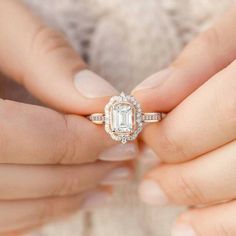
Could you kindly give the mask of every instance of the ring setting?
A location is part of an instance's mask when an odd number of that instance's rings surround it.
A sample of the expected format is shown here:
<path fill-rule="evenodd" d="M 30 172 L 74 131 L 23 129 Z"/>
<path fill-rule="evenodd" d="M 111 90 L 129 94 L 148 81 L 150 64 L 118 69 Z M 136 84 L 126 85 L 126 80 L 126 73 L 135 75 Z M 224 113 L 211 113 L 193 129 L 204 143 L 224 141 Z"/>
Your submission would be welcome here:
<path fill-rule="evenodd" d="M 117 96 L 113 96 L 105 107 L 105 113 L 96 113 L 92 114 L 88 117 L 93 123 L 98 124 L 105 124 L 105 131 L 110 135 L 113 140 L 118 141 L 124 144 L 129 141 L 135 140 L 143 128 L 144 122 L 159 122 L 162 118 L 162 114 L 157 112 L 147 113 L 142 113 L 141 107 L 139 103 L 135 98 L 135 97 L 131 95 L 127 95 L 123 92 Z"/>

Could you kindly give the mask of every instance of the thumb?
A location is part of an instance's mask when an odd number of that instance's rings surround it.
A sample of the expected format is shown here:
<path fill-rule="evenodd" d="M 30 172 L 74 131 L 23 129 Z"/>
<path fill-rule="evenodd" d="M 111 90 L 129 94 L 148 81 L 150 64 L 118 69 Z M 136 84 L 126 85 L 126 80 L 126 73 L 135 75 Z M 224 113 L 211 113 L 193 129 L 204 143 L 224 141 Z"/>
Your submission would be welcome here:
<path fill-rule="evenodd" d="M 236 43 L 235 45 L 236 32 L 234 28 L 236 21 L 236 8 L 234 8 L 223 17 L 211 28 L 204 32 L 186 47 L 180 55 L 170 67 L 149 77 L 136 87 L 132 92 L 141 103 L 144 110 L 151 111 L 160 111 L 167 112 L 171 110 L 212 76 L 234 60 L 236 56 Z"/>
<path fill-rule="evenodd" d="M 117 91 L 106 81 L 97 75 L 86 69 L 86 65 L 61 35 L 46 26 L 35 16 L 31 14 L 30 10 L 19 1 L 10 0 L 8 1 L 0 1 L 0 13 L 1 17 L 0 26 L 1 31 L 0 38 L 0 69 L 7 75 L 23 85 L 33 94 L 42 101 L 58 110 L 71 113 L 71 112 L 85 115 L 90 113 L 99 112 L 103 110 L 105 104 L 110 96 L 117 94 Z"/>

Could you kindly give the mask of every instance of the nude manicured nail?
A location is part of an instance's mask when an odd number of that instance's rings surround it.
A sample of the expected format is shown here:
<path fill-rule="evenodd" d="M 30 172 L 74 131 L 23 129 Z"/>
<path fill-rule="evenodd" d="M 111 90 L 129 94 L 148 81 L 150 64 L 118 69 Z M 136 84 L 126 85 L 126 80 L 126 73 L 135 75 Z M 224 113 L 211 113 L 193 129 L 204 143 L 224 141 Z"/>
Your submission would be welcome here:
<path fill-rule="evenodd" d="M 100 160 L 111 161 L 120 161 L 133 159 L 137 155 L 138 151 L 137 145 L 133 143 L 128 143 L 126 144 L 118 144 L 106 150 L 100 154 L 99 158 Z"/>
<path fill-rule="evenodd" d="M 152 180 L 146 180 L 142 181 L 139 187 L 139 194 L 141 199 L 146 203 L 154 205 L 162 206 L 167 204 L 168 202 L 168 200 L 165 194 L 156 181 Z"/>
<path fill-rule="evenodd" d="M 97 75 L 91 71 L 87 70 L 82 70 L 75 75 L 74 79 L 74 83 L 76 88 L 79 92 L 79 93 L 88 98 L 95 98 L 108 96 L 112 96 L 118 94 L 118 91 L 109 84 L 106 80 Z"/>
<path fill-rule="evenodd" d="M 137 87 L 135 87 L 133 91 L 135 92 L 140 90 L 149 89 L 155 88 L 159 86 L 165 82 L 171 74 L 172 70 L 171 68 L 167 68 L 167 69 L 162 70 L 152 75 L 139 84 Z"/>
<path fill-rule="evenodd" d="M 114 185 L 123 183 L 129 179 L 132 175 L 132 172 L 130 168 L 126 167 L 121 167 L 113 170 L 105 176 L 105 178 L 99 183 L 102 185 Z"/>
<path fill-rule="evenodd" d="M 154 165 L 156 166 L 160 164 L 161 162 L 160 158 L 156 155 L 152 149 L 146 146 L 140 151 L 139 158 L 139 159 L 143 164 L 147 163 L 146 164 L 154 166 Z"/>
<path fill-rule="evenodd" d="M 171 236 L 197 236 L 197 235 L 191 226 L 183 224 L 176 224 L 173 229 L 172 232 Z"/>
<path fill-rule="evenodd" d="M 105 192 L 99 191 L 95 192 L 92 192 L 86 197 L 81 206 L 81 209 L 86 210 L 93 210 L 95 208 L 103 206 L 105 204 L 111 200 L 111 198 L 110 194 Z"/>

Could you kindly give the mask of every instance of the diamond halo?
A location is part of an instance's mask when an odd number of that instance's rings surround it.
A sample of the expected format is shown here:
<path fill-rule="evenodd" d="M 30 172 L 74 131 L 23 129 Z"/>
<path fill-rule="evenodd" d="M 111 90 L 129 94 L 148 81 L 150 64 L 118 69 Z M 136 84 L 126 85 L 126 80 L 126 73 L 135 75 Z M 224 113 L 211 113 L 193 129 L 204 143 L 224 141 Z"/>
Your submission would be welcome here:
<path fill-rule="evenodd" d="M 95 124 L 100 125 L 105 124 L 105 131 L 110 135 L 113 140 L 121 142 L 124 144 L 129 141 L 135 140 L 140 132 L 142 131 L 144 123 L 150 123 L 157 122 L 161 121 L 165 114 L 158 112 L 154 112 L 142 113 L 141 107 L 137 100 L 131 95 L 126 95 L 123 91 L 120 95 L 112 97 L 108 103 L 105 107 L 105 113 L 94 113 L 86 117 Z"/>
<path fill-rule="evenodd" d="M 109 102 L 105 107 L 105 131 L 110 135 L 113 140 L 122 142 L 124 145 L 127 141 L 131 141 L 136 139 L 138 135 L 142 130 L 143 126 L 142 117 L 142 112 L 140 104 L 137 101 L 132 95 L 127 95 L 122 92 L 119 96 L 115 96 L 111 98 Z"/>

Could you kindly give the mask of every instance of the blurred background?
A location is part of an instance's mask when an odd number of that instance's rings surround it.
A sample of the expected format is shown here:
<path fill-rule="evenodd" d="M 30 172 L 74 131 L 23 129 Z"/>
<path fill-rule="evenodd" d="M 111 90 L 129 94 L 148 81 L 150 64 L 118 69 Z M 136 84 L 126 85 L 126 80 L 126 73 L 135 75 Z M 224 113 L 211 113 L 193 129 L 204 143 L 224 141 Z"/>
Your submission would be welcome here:
<path fill-rule="evenodd" d="M 91 69 L 110 81 L 116 88 L 129 93 L 131 89 L 149 75 L 167 66 L 177 55 L 186 44 L 197 34 L 208 27 L 233 4 L 233 0 L 149 0 L 59 0 L 25 0 L 25 2 L 51 26 L 61 31 L 66 35 L 73 46 L 89 65 Z M 134 181 L 116 189 L 112 202 L 104 207 L 93 212 L 79 213 L 69 219 L 47 226 L 40 231 L 29 235 L 40 236 L 140 236 L 169 236 L 171 225 L 179 212 L 184 210 L 173 206 L 162 208 L 146 206 L 140 202 L 136 193 L 136 184 L 145 171 L 155 164 L 155 157 L 152 152 L 147 150 L 137 160 L 137 172 Z M 38 103 L 27 92 L 11 81 L 0 79 L 2 97 L 33 103 Z"/>

